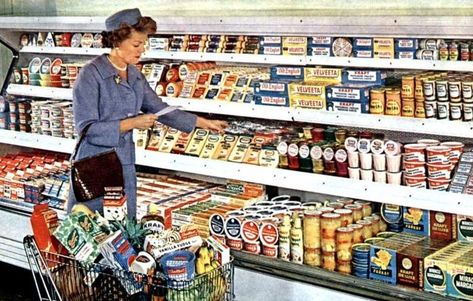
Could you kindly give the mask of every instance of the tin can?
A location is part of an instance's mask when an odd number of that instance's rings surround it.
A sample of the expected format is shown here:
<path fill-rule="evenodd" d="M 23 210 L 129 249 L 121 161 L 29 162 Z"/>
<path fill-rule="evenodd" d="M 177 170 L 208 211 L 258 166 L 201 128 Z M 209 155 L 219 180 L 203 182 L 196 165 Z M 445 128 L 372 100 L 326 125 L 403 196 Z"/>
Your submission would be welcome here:
<path fill-rule="evenodd" d="M 385 89 L 381 88 L 370 89 L 370 114 L 384 114 L 385 108 Z"/>
<path fill-rule="evenodd" d="M 437 102 L 437 119 L 448 119 L 450 114 L 449 113 L 450 109 L 449 106 L 449 102 Z"/>
<path fill-rule="evenodd" d="M 462 104 L 460 103 L 450 103 L 450 120 L 452 120 L 457 121 L 462 120 Z"/>
<path fill-rule="evenodd" d="M 436 118 L 437 116 L 437 101 L 425 101 L 424 105 L 425 111 L 425 117 L 428 118 Z"/>
<path fill-rule="evenodd" d="M 397 116 L 401 116 L 401 92 L 400 90 L 396 88 L 391 88 L 393 89 L 387 89 L 386 92 L 386 102 L 385 113 L 386 115 Z"/>
<path fill-rule="evenodd" d="M 335 133 L 335 139 L 337 143 L 343 145 L 346 139 L 347 131 L 346 129 L 338 129 Z"/>
<path fill-rule="evenodd" d="M 426 118 L 425 110 L 424 106 L 424 102 L 422 101 L 415 101 L 415 110 L 414 117 L 417 118 Z"/>
<path fill-rule="evenodd" d="M 464 102 L 468 103 L 473 102 L 473 80 L 472 78 L 468 78 L 461 82 L 462 89 L 462 93 L 463 101 Z"/>
<path fill-rule="evenodd" d="M 415 88 L 415 83 L 414 76 L 410 75 L 405 75 L 407 76 L 402 76 L 402 94 L 401 94 L 403 99 L 406 98 L 414 98 Z"/>
<path fill-rule="evenodd" d="M 473 121 L 473 103 L 464 103 L 463 106 L 463 121 Z"/>
<path fill-rule="evenodd" d="M 436 90 L 435 85 L 436 83 L 434 79 L 430 78 L 427 78 L 423 80 L 423 93 L 425 101 L 432 101 L 436 99 Z"/>
<path fill-rule="evenodd" d="M 424 100 L 423 85 L 423 77 L 419 76 L 416 76 L 415 79 L 415 86 L 414 95 L 415 99 L 422 100 L 422 101 Z"/>
<path fill-rule="evenodd" d="M 469 45 L 466 43 L 461 43 L 460 46 L 460 57 L 461 61 L 469 61 L 470 56 Z"/>
<path fill-rule="evenodd" d="M 461 92 L 462 87 L 461 86 L 461 82 L 455 78 L 448 81 L 448 87 L 449 97 L 451 102 L 460 102 L 461 100 L 462 93 Z"/>
<path fill-rule="evenodd" d="M 412 99 L 403 99 L 402 104 L 402 116 L 405 117 L 414 117 L 415 115 L 415 107 L 414 100 Z"/>
<path fill-rule="evenodd" d="M 440 79 L 436 80 L 435 84 L 436 90 L 437 100 L 440 101 L 448 101 L 448 81 L 442 78 L 443 79 Z"/>

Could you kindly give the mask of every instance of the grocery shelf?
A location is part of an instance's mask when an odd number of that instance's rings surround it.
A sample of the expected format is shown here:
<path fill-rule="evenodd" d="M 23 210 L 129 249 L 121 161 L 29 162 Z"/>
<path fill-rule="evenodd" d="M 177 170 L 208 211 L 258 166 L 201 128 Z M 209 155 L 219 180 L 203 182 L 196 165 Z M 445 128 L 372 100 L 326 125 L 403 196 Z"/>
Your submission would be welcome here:
<path fill-rule="evenodd" d="M 459 214 L 473 215 L 473 197 L 468 195 L 413 188 L 404 186 L 356 180 L 345 178 L 289 170 L 268 168 L 254 165 L 214 160 L 203 159 L 189 156 L 172 154 L 137 149 L 136 164 L 191 173 L 199 174 L 221 178 L 227 178 L 304 191 L 372 201 L 413 207 Z"/>
<path fill-rule="evenodd" d="M 24 46 L 20 51 L 20 53 L 37 53 L 52 54 L 83 55 L 90 55 L 94 56 L 99 55 L 110 52 L 110 48 L 91 48 L 69 47 L 50 47 L 28 46 Z"/>
<path fill-rule="evenodd" d="M 13 201 L 8 199 L 0 198 L 0 209 L 5 211 L 9 211 L 13 213 L 18 213 L 16 214 L 24 215 L 30 217 L 33 211 L 33 209 L 36 204 L 26 202 L 22 201 Z M 53 209 L 58 213 L 58 217 L 61 221 L 62 220 L 66 217 L 66 213 L 65 210 L 63 210 L 51 207 L 51 209 Z"/>
<path fill-rule="evenodd" d="M 34 97 L 51 98 L 55 99 L 59 99 L 72 100 L 72 89 L 66 88 L 59 88 L 36 86 L 16 84 L 10 84 L 7 89 L 7 93 L 14 95 Z"/>
<path fill-rule="evenodd" d="M 35 148 L 39 149 L 52 151 L 66 153 L 72 153 L 75 145 L 75 140 L 73 139 L 55 137 L 37 134 L 14 131 L 6 130 L 0 130 L 0 143 L 10 144 L 24 147 Z"/>
<path fill-rule="evenodd" d="M 345 275 L 335 272 L 331 272 L 320 268 L 288 262 L 278 259 L 248 253 L 241 251 L 232 251 L 235 265 L 239 267 L 246 268 L 252 271 L 256 271 L 288 279 L 304 282 L 319 286 L 323 286 L 329 288 L 378 300 L 398 301 L 398 300 L 421 301 L 427 300 L 436 301 L 459 300 L 451 297 L 447 297 L 406 287 L 392 285 L 378 281 L 360 278 L 349 275 Z"/>
<path fill-rule="evenodd" d="M 318 110 L 295 108 L 267 106 L 241 103 L 225 102 L 215 100 L 163 97 L 161 98 L 170 105 L 181 106 L 187 111 L 228 115 L 245 117 L 260 118 L 274 120 L 293 121 L 352 127 L 369 128 L 380 130 L 398 131 L 425 134 L 443 135 L 452 137 L 473 138 L 473 122 L 456 122 L 445 120 L 411 118 L 369 114 L 360 114 L 340 112 L 331 112 Z"/>

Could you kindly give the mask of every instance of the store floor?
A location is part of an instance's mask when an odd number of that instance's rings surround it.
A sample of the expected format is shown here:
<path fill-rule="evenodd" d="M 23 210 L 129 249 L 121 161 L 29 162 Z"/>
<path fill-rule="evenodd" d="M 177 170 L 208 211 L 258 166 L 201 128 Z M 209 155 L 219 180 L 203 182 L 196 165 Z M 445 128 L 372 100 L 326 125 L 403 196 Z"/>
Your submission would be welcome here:
<path fill-rule="evenodd" d="M 313 285 L 290 281 L 247 270 L 245 269 L 235 268 L 235 289 L 236 301 L 251 301 L 255 300 L 262 301 L 311 301 L 315 300 L 320 301 L 329 301 L 333 300 L 342 301 L 361 301 L 374 300 L 352 295 L 322 287 L 318 287 Z"/>
<path fill-rule="evenodd" d="M 0 301 L 30 301 L 37 300 L 37 295 L 32 276 L 30 271 L 6 263 L 0 262 L 0 271 L 3 280 L 0 283 Z"/>

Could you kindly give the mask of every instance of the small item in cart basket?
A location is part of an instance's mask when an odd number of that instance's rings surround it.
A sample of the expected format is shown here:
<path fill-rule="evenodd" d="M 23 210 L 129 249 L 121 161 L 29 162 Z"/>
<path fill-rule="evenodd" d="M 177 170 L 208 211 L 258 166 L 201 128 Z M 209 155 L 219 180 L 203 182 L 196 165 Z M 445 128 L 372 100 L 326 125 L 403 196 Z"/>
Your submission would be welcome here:
<path fill-rule="evenodd" d="M 150 271 L 154 270 L 156 266 L 156 262 L 152 256 L 148 253 L 144 251 L 142 251 L 138 253 L 138 254 L 131 264 L 129 269 L 133 272 L 148 275 Z"/>
<path fill-rule="evenodd" d="M 35 206 L 34 207 L 33 212 L 30 219 L 31 223 L 31 227 L 37 244 L 39 249 L 48 253 L 67 254 L 67 252 L 61 243 L 52 235 L 55 230 L 59 225 L 58 215 L 56 211 L 49 208 L 47 204 L 40 204 Z"/>
<path fill-rule="evenodd" d="M 195 254 L 191 252 L 186 250 L 178 251 L 164 256 L 160 259 L 160 263 L 163 268 L 164 274 L 170 279 L 178 281 L 188 281 L 193 279 L 195 275 Z M 174 283 L 177 285 L 179 283 Z"/>
<path fill-rule="evenodd" d="M 104 217 L 108 220 L 112 221 L 113 220 L 117 221 L 121 221 L 125 219 L 127 212 L 127 196 L 123 194 L 123 187 L 105 187 L 105 193 L 103 203 Z"/>

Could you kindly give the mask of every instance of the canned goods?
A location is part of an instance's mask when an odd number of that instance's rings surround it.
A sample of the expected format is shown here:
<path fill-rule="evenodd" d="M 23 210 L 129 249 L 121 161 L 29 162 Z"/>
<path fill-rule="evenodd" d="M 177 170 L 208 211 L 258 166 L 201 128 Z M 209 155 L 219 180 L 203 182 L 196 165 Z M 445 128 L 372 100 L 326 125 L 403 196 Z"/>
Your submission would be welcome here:
<path fill-rule="evenodd" d="M 402 103 L 402 112 L 401 112 L 403 117 L 414 117 L 415 113 L 414 115 L 415 107 L 414 100 L 410 99 L 406 100 L 403 100 Z"/>
<path fill-rule="evenodd" d="M 431 79 L 432 78 L 428 78 L 423 80 L 423 93 L 425 101 L 432 101 L 436 99 L 436 95 L 435 80 Z"/>
<path fill-rule="evenodd" d="M 414 117 L 417 118 L 426 118 L 425 110 L 424 106 L 424 102 L 422 101 L 416 101 L 415 104 L 415 110 Z"/>
<path fill-rule="evenodd" d="M 473 82 L 470 78 L 461 82 L 462 89 L 462 93 L 463 101 L 469 103 L 469 102 L 473 102 Z"/>
<path fill-rule="evenodd" d="M 386 92 L 386 103 L 385 114 L 387 115 L 396 116 L 400 116 L 401 114 L 401 92 L 400 90 L 396 88 L 391 88 L 393 89 L 387 89 Z"/>
<path fill-rule="evenodd" d="M 407 76 L 402 76 L 402 94 L 401 94 L 403 99 L 406 98 L 414 98 L 415 86 L 414 76 L 410 75 L 405 75 Z"/>
<path fill-rule="evenodd" d="M 370 92 L 370 114 L 384 114 L 385 110 L 385 91 L 382 87 L 378 89 L 371 89 Z"/>
<path fill-rule="evenodd" d="M 448 81 L 448 85 L 449 97 L 451 102 L 460 102 L 461 100 L 461 82 L 455 79 L 456 80 L 450 80 Z"/>
<path fill-rule="evenodd" d="M 473 121 L 473 103 L 464 103 L 463 106 L 463 121 Z"/>
<path fill-rule="evenodd" d="M 444 79 L 437 79 L 435 83 L 437 98 L 438 101 L 448 101 L 448 81 Z"/>
<path fill-rule="evenodd" d="M 423 85 L 423 78 L 419 76 L 416 76 L 415 79 L 415 84 L 414 95 L 415 99 L 422 100 L 422 101 L 424 100 Z"/>
<path fill-rule="evenodd" d="M 437 116 L 437 102 L 435 101 L 425 101 L 424 105 L 425 113 L 425 117 L 428 118 L 436 118 Z"/>
<path fill-rule="evenodd" d="M 450 111 L 448 102 L 437 102 L 437 119 L 448 119 L 449 117 L 449 111 Z"/>
<path fill-rule="evenodd" d="M 462 120 L 462 104 L 460 103 L 450 103 L 450 120 Z"/>

